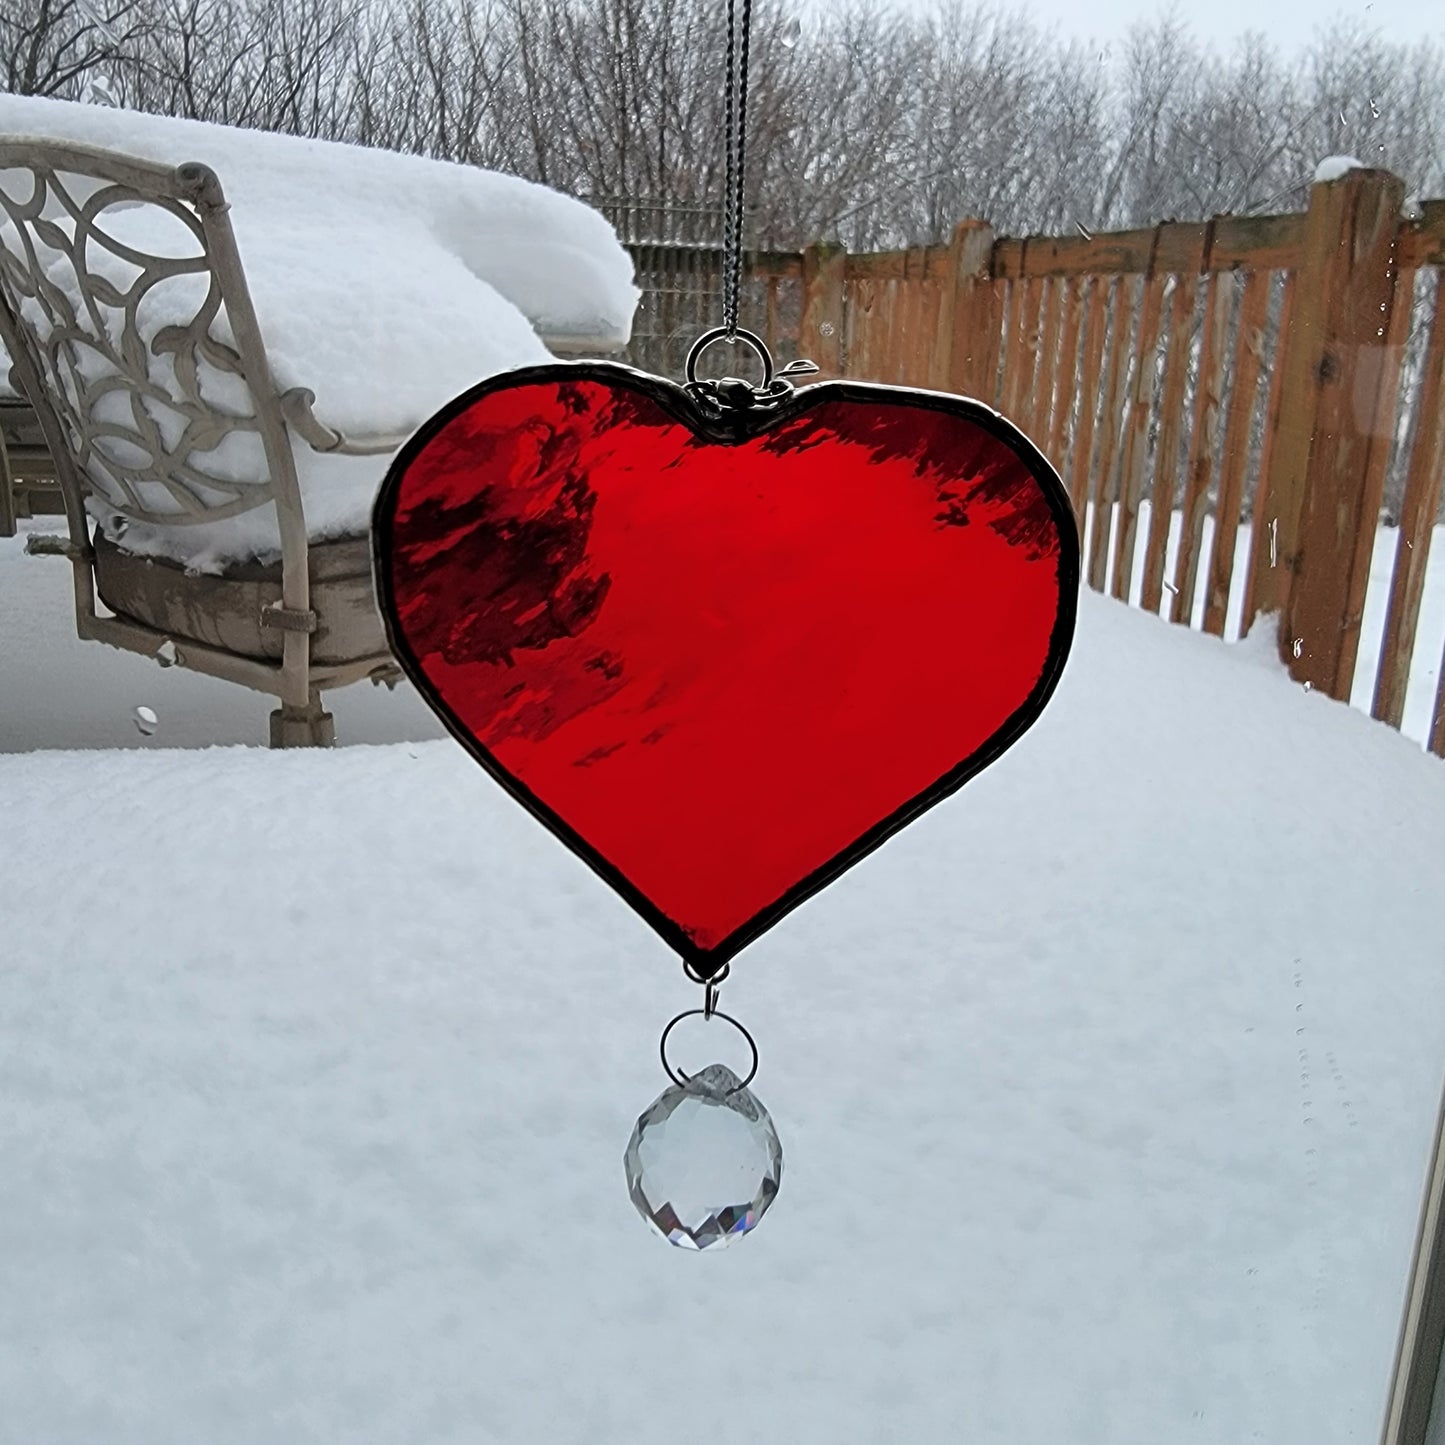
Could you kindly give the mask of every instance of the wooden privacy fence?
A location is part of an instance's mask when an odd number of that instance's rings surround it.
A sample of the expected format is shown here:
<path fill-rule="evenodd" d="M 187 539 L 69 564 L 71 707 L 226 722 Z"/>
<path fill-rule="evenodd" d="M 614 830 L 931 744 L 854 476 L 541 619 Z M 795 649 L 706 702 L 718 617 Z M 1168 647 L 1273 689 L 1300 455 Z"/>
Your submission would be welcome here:
<path fill-rule="evenodd" d="M 1279 613 L 1280 655 L 1296 680 L 1344 700 L 1352 695 L 1372 560 L 1387 486 L 1398 525 L 1371 711 L 1398 728 L 1403 717 L 1445 460 L 1445 201 L 1428 202 L 1412 220 L 1402 217 L 1403 183 L 1384 171 L 1358 170 L 1313 187 L 1307 213 L 1180 223 L 1124 233 L 1019 239 L 996 238 L 984 222 L 961 222 L 948 245 L 857 256 L 826 246 L 750 259 L 751 309 L 743 319 L 764 332 L 778 360 L 807 355 L 830 374 L 958 391 L 989 401 L 1030 433 L 1060 470 L 1080 520 L 1088 585 L 1217 635 L 1243 635 L 1260 613 Z M 1436 642 L 1430 663 L 1438 675 L 1426 742 L 1445 755 L 1445 677 Z"/>

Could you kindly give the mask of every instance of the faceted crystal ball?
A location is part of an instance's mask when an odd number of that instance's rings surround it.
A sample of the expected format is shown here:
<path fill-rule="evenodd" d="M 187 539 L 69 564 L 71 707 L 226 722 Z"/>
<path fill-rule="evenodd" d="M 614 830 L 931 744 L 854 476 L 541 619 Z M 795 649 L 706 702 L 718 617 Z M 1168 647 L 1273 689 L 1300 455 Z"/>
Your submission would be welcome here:
<path fill-rule="evenodd" d="M 781 1142 L 766 1110 L 728 1067 L 714 1063 L 690 1078 L 686 1084 L 670 1087 L 640 1116 L 624 1155 L 630 1196 L 640 1213 L 677 1247 L 698 1250 L 721 1247 L 752 1229 L 770 1206 L 778 1191 L 782 1166 Z"/>

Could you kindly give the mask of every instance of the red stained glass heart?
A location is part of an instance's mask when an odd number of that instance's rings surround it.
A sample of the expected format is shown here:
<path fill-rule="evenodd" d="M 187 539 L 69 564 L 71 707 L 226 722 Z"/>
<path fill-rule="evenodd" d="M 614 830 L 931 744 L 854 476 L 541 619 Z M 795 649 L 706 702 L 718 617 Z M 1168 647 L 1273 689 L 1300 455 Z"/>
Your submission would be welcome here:
<path fill-rule="evenodd" d="M 1052 469 L 1019 431 L 976 402 L 855 383 L 829 382 L 801 390 L 774 412 L 744 411 L 709 421 L 683 389 L 624 367 L 595 363 L 516 371 L 472 390 L 430 421 L 397 457 L 376 504 L 376 584 L 396 655 L 430 704 L 492 774 L 625 896 L 703 976 L 1011 745 L 1044 708 L 1072 641 L 1079 546 L 1068 501 Z"/>

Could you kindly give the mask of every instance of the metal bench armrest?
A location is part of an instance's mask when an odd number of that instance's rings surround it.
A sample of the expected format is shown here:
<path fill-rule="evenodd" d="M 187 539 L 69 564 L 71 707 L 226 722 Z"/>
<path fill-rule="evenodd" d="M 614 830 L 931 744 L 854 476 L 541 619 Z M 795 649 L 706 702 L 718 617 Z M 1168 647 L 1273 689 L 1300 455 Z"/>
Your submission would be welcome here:
<path fill-rule="evenodd" d="M 385 434 L 363 437 L 350 437 L 320 421 L 314 412 L 315 395 L 307 388 L 294 388 L 280 395 L 280 408 L 289 426 L 315 451 L 359 456 L 387 454 L 395 451 L 411 436 L 410 432 L 391 435 Z"/>

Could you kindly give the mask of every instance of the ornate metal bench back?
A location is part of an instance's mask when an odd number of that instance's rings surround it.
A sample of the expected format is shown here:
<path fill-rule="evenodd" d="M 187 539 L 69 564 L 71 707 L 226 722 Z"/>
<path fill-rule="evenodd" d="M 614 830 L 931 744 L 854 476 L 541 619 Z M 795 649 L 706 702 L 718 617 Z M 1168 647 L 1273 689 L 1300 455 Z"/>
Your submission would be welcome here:
<path fill-rule="evenodd" d="M 0 140 L 0 328 L 20 383 L 40 411 L 64 484 L 92 494 L 124 518 L 168 525 L 220 520 L 275 501 L 285 550 L 306 544 L 291 447 L 216 174 L 197 162 L 174 168 L 82 146 L 13 138 Z"/>

